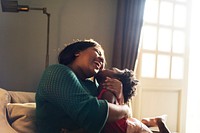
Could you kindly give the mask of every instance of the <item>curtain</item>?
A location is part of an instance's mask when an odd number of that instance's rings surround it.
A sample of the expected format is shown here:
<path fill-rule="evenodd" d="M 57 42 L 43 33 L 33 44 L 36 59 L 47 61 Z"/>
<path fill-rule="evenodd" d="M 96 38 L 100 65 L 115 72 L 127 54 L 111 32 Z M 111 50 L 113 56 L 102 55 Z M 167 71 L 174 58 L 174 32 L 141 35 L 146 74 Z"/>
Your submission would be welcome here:
<path fill-rule="evenodd" d="M 121 69 L 127 68 L 133 70 L 134 70 L 138 52 L 139 43 L 141 30 L 143 23 L 143 17 L 145 2 L 145 0 L 118 0 L 116 28 L 114 44 L 112 65 L 113 67 L 117 67 Z"/>

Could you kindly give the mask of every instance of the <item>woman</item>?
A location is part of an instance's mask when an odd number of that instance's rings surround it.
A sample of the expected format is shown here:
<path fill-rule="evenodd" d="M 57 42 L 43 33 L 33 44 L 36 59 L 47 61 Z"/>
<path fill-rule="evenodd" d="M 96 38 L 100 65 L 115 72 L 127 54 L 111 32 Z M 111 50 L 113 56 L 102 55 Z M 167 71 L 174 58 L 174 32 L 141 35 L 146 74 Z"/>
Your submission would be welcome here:
<path fill-rule="evenodd" d="M 96 83 L 89 79 L 91 78 L 102 69 L 104 68 L 105 64 L 104 50 L 102 48 L 98 43 L 92 40 L 85 41 L 78 41 L 69 45 L 61 51 L 58 58 L 59 64 L 51 65 L 45 70 L 43 74 L 36 93 L 36 114 L 38 131 L 42 133 L 58 133 L 62 131 L 62 129 L 66 129 L 69 131 L 73 131 L 79 129 L 84 129 L 85 132 L 90 133 L 97 133 L 101 131 L 104 126 L 106 122 L 113 121 L 123 118 L 128 118 L 130 111 L 127 105 L 117 105 L 109 103 L 105 100 L 99 100 L 95 97 L 98 95 Z M 120 101 L 123 101 L 122 86 L 121 81 L 114 79 L 110 79 L 103 85 L 108 89 L 113 92 Z"/>

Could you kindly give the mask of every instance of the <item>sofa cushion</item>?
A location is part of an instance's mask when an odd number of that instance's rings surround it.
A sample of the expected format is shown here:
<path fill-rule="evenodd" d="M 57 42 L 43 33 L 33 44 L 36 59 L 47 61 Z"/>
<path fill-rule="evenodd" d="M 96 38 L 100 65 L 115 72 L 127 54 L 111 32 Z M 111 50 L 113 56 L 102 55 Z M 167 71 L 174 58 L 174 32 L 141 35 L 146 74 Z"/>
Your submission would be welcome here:
<path fill-rule="evenodd" d="M 36 133 L 36 127 L 35 120 L 36 122 L 35 112 L 36 104 L 34 103 L 22 103 L 24 104 L 16 103 L 9 103 L 8 105 L 7 103 L 8 120 L 11 126 L 19 133 Z"/>
<path fill-rule="evenodd" d="M 9 94 L 5 89 L 1 88 L 0 89 L 0 133 L 16 133 L 13 128 L 11 128 L 7 120 L 6 113 L 6 108 L 7 104 L 10 102 L 10 98 L 11 99 Z"/>

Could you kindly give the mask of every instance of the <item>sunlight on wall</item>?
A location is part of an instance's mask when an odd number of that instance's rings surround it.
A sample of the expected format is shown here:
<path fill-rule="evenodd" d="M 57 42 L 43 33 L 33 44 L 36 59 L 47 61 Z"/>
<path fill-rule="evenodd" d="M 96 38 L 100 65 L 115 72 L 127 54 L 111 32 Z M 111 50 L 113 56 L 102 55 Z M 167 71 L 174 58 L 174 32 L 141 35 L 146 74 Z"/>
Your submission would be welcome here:
<path fill-rule="evenodd" d="M 192 9 L 192 14 L 191 31 L 190 54 L 189 73 L 188 92 L 187 114 L 186 123 L 186 133 L 198 133 L 200 130 L 199 122 L 200 116 L 200 108 L 199 104 L 200 100 L 200 89 L 199 85 L 200 79 L 200 62 L 198 58 L 200 57 L 200 19 L 199 14 L 200 10 L 199 5 L 200 7 L 200 1 L 198 0 L 193 0 Z"/>

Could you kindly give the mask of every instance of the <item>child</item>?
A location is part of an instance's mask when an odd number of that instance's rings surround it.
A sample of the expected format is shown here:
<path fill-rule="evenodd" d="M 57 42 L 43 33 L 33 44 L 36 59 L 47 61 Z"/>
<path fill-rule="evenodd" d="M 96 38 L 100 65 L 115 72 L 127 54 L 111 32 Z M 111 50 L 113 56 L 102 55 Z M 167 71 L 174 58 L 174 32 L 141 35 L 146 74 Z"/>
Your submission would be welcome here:
<path fill-rule="evenodd" d="M 99 94 L 98 98 L 101 99 L 105 99 L 109 102 L 112 103 L 119 104 L 119 101 L 114 94 L 106 89 L 103 85 L 106 79 L 109 78 L 115 78 L 121 81 L 123 87 L 124 103 L 127 104 L 132 96 L 135 96 L 136 86 L 138 82 L 135 78 L 133 72 L 133 71 L 127 69 L 121 70 L 120 70 L 116 68 L 111 68 L 113 69 L 105 69 L 99 72 L 95 77 L 97 81 L 99 84 Z M 138 120 L 134 118 L 128 118 L 127 120 L 124 118 L 119 120 L 115 122 L 106 123 L 102 132 L 107 133 L 125 133 L 129 132 L 134 133 L 141 133 L 143 132 L 148 133 L 152 133 L 152 131 L 146 126 L 153 126 L 157 125 L 157 126 L 161 125 L 162 128 L 163 124 L 163 122 L 161 117 L 159 118 L 143 119 L 144 124 Z M 132 125 L 133 128 L 129 128 L 131 127 L 126 124 Z M 160 132 L 163 133 L 170 133 L 168 132 Z M 126 128 L 129 127 L 128 129 Z M 166 130 L 161 130 L 164 131 Z"/>

